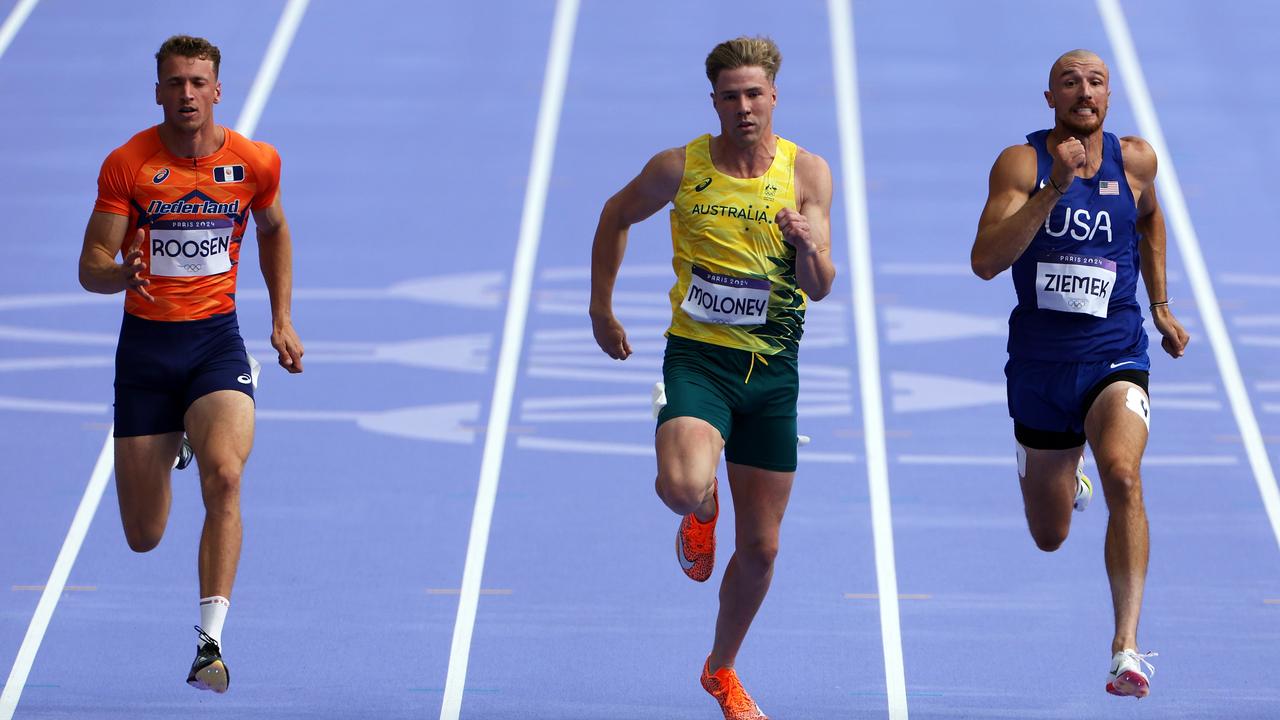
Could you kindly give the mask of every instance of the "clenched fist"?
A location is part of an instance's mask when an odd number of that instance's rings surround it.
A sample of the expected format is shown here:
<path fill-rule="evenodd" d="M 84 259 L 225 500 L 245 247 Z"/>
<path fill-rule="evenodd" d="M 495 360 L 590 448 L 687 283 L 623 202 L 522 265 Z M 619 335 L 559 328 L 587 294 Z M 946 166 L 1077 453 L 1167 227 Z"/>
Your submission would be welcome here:
<path fill-rule="evenodd" d="M 776 222 L 783 236 L 784 241 L 798 249 L 811 250 L 812 246 L 811 230 L 808 218 L 796 210 L 788 208 L 784 208 L 777 213 Z"/>

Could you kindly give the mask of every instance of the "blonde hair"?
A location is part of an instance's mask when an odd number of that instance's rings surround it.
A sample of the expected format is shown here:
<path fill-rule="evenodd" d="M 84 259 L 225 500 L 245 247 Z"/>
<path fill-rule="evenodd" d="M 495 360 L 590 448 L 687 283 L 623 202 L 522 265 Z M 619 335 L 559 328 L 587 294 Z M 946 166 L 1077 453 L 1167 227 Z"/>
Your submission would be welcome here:
<path fill-rule="evenodd" d="M 718 44 L 706 58 L 706 74 L 714 89 L 720 72 L 742 67 L 755 66 L 763 69 L 770 83 L 774 83 L 782 60 L 781 52 L 772 39 L 764 36 L 748 37 L 742 36 Z"/>

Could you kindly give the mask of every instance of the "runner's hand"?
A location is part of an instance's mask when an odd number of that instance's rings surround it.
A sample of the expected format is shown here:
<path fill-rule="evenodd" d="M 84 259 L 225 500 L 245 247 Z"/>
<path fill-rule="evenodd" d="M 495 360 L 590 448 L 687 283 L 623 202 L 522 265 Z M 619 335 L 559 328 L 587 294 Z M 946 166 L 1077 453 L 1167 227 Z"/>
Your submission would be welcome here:
<path fill-rule="evenodd" d="M 1182 357 L 1189 342 L 1189 335 L 1169 310 L 1166 305 L 1153 313 L 1153 322 L 1162 336 L 1161 346 L 1172 358 Z"/>
<path fill-rule="evenodd" d="M 613 359 L 626 360 L 632 353 L 632 349 L 627 340 L 625 330 L 619 321 L 611 314 L 606 317 L 591 316 L 594 336 L 600 348 Z"/>
<path fill-rule="evenodd" d="M 285 321 L 284 323 L 274 326 L 271 337 L 271 344 L 278 353 L 278 364 L 291 373 L 303 373 L 302 359 L 304 352 L 303 345 L 290 321 Z"/>
<path fill-rule="evenodd" d="M 1058 187 L 1065 191 L 1074 180 L 1076 171 L 1085 165 L 1087 158 L 1086 147 L 1076 137 L 1069 137 L 1053 149 L 1053 166 L 1050 172 L 1050 178 L 1056 183 Z"/>
<path fill-rule="evenodd" d="M 154 302 L 154 297 L 145 289 L 151 281 L 142 275 L 147 269 L 142 260 L 142 256 L 145 245 L 145 231 L 140 227 L 135 234 L 135 240 L 129 251 L 125 256 L 120 267 L 124 275 L 126 290 L 134 290 L 147 301 Z"/>
<path fill-rule="evenodd" d="M 798 249 L 811 250 L 811 231 L 808 218 L 796 210 L 785 208 L 777 212 L 776 221 L 785 241 Z"/>

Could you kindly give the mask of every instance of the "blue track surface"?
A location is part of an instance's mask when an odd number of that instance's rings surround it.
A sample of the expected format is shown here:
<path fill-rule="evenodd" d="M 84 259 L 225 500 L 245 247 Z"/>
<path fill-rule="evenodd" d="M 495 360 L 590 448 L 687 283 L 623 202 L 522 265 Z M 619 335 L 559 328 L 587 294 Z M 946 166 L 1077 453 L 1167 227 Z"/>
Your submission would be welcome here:
<path fill-rule="evenodd" d="M 308 9 L 254 135 L 278 147 L 295 254 L 294 318 L 307 350 L 303 376 L 264 367 L 255 448 L 244 480 L 245 547 L 225 637 L 234 689 L 220 698 L 184 686 L 197 617 L 195 556 L 202 515 L 195 472 L 174 473 L 174 508 L 165 542 L 145 556 L 128 551 L 108 485 L 24 686 L 15 718 L 439 718 L 552 28 L 553 2 L 483 4 L 314 2 Z M 1101 553 L 1107 513 L 1100 494 L 1058 553 L 1037 552 L 1022 517 L 1001 373 L 1011 282 L 976 280 L 966 261 L 996 153 L 1052 120 L 1040 97 L 1049 64 L 1062 50 L 1089 46 L 1113 62 L 1111 132 L 1139 133 L 1103 24 L 1092 4 L 856 2 L 858 72 L 907 700 L 911 718 L 1270 718 L 1280 713 L 1274 648 L 1280 645 L 1280 554 L 1171 228 L 1169 292 L 1194 341 L 1181 361 L 1152 349 L 1153 430 L 1143 474 L 1153 547 L 1140 639 L 1159 654 L 1152 698 L 1136 703 L 1103 693 L 1112 615 Z M 598 352 L 586 317 L 590 240 L 601 205 L 657 152 L 716 129 L 701 61 L 718 40 L 767 31 L 783 49 L 776 131 L 830 160 L 837 187 L 832 223 L 837 289 L 810 310 L 801 361 L 801 463 L 772 589 L 737 662 L 748 687 L 773 718 L 888 717 L 854 320 L 827 5 L 660 2 L 583 4 L 579 13 L 463 696 L 461 718 L 611 720 L 716 718 L 696 676 L 712 639 L 717 583 L 689 584 L 671 558 L 676 519 L 654 495 L 649 387 L 659 376 L 671 270 L 666 211 L 633 229 L 614 304 L 637 353 L 620 364 Z M 120 298 L 88 295 L 76 283 L 75 264 L 103 156 L 155 121 L 152 53 L 177 31 L 207 36 L 223 49 L 221 124 L 235 125 L 283 5 L 234 0 L 215 7 L 44 1 L 0 58 L 0 212 L 6 219 L 6 283 L 0 299 L 0 678 L 7 677 L 107 433 Z M 1123 5 L 1222 310 L 1272 465 L 1280 464 L 1280 259 L 1270 218 L 1280 154 L 1280 87 L 1272 79 L 1280 10 L 1267 3 L 1148 2 Z M 240 322 L 251 351 L 270 360 L 268 304 L 250 239 L 241 273 Z M 719 536 L 724 559 L 732 543 L 732 513 L 726 511 Z"/>

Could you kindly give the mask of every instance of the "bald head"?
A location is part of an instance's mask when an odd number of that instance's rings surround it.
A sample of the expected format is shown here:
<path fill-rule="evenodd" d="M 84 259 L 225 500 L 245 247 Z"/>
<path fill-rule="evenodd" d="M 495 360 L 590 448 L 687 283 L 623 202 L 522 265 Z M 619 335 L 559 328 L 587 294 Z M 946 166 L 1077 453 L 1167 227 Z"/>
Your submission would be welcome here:
<path fill-rule="evenodd" d="M 1061 55 L 1054 63 L 1050 71 L 1048 87 L 1044 94 L 1050 108 L 1054 109 L 1056 118 L 1055 127 L 1080 137 L 1087 136 L 1100 131 L 1109 105 L 1109 72 L 1106 65 L 1098 55 L 1088 50 L 1076 49 Z"/>
<path fill-rule="evenodd" d="M 1051 88 L 1055 80 L 1064 72 L 1074 69 L 1082 70 L 1086 67 L 1100 67 L 1103 74 L 1109 77 L 1109 71 L 1105 63 L 1100 56 L 1093 52 L 1085 49 L 1075 49 L 1061 55 L 1052 65 L 1049 76 L 1049 84 Z"/>

